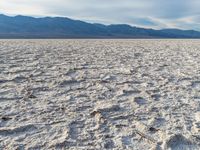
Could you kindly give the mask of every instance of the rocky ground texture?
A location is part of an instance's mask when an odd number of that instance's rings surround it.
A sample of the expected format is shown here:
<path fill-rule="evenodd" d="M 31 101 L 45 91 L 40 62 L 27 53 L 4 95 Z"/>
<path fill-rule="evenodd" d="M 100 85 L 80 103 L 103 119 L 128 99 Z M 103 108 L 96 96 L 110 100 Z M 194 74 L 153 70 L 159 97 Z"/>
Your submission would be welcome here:
<path fill-rule="evenodd" d="M 176 150 L 200 150 L 200 144 L 200 40 L 0 40 L 0 150 L 26 149 L 30 150 L 51 149 L 78 149 L 76 150 L 111 149 L 118 150 L 122 149 L 145 150 L 163 150 L 167 149 Z"/>

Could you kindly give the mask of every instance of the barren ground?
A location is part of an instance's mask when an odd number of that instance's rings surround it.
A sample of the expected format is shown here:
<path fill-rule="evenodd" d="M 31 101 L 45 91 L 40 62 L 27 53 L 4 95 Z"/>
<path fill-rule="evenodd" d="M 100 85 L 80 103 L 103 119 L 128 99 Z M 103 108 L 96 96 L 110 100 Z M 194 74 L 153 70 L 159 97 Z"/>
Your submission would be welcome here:
<path fill-rule="evenodd" d="M 124 149 L 145 150 L 153 149 L 158 150 L 172 149 L 173 150 L 200 150 L 200 142 L 200 40 L 0 40 L 0 150 L 27 149 L 31 150 L 54 149 L 92 149 L 113 149 L 120 150 Z"/>

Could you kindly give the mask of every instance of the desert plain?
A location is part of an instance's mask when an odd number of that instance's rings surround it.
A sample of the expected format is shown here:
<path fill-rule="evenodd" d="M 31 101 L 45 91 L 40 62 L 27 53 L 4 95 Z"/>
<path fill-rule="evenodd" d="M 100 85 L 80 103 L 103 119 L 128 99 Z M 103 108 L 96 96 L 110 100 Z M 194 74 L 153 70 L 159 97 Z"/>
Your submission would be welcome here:
<path fill-rule="evenodd" d="M 125 149 L 136 150 L 200 150 L 200 40 L 168 40 L 164 39 L 150 40 L 122 40 L 118 39 L 112 40 L 87 39 L 81 40 L 51 40 L 0 40 L 0 150 L 43 150 L 47 149 L 58 150 L 66 149 L 75 150 L 101 150 L 106 149 L 121 150 Z"/>

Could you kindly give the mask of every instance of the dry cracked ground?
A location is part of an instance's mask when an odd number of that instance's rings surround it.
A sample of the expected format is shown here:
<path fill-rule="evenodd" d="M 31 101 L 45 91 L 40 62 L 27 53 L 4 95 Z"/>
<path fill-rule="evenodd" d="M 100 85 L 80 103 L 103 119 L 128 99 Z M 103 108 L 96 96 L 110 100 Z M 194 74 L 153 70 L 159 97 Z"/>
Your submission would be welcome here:
<path fill-rule="evenodd" d="M 111 149 L 118 150 L 126 149 L 141 150 L 191 150 L 200 150 L 200 40 L 0 40 L 0 150 L 31 150 L 56 149 L 60 150 L 64 149 L 91 150 Z"/>

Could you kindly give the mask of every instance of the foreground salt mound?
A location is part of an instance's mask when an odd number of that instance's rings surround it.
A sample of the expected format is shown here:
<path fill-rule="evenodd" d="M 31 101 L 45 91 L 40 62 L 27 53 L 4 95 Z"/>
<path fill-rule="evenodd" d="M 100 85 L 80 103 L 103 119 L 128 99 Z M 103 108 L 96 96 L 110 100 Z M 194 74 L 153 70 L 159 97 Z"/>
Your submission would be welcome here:
<path fill-rule="evenodd" d="M 200 63 L 199 40 L 0 40 L 0 47 L 0 150 L 21 149 L 28 149 L 32 150 L 45 149 L 103 149 L 166 150 L 196 150 L 200 149 L 200 75 L 199 65 Z"/>
<path fill-rule="evenodd" d="M 199 146 L 193 141 L 189 140 L 180 134 L 175 135 L 171 136 L 169 139 L 168 138 L 165 144 L 164 142 L 164 148 L 162 149 L 169 149 L 184 150 L 198 150 L 199 148 Z"/>

